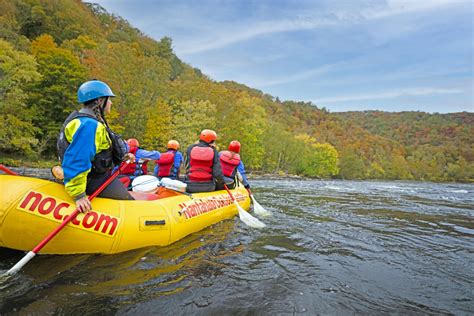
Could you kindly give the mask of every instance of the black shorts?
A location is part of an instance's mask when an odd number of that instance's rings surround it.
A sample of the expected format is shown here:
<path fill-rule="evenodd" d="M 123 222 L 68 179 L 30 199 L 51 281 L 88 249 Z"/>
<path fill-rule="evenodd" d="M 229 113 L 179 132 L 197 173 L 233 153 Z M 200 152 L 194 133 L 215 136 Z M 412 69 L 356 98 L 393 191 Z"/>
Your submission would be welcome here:
<path fill-rule="evenodd" d="M 97 197 L 108 198 L 118 200 L 135 200 L 129 193 L 127 189 L 122 182 L 115 178 Z M 87 181 L 86 194 L 90 195 L 96 191 L 100 186 L 102 184 L 110 177 L 110 174 L 106 173 L 104 174 L 95 174 L 87 177 Z"/>
<path fill-rule="evenodd" d="M 186 181 L 187 185 L 186 191 L 189 193 L 208 192 L 216 191 L 215 190 L 215 186 L 214 182 L 187 182 Z"/>

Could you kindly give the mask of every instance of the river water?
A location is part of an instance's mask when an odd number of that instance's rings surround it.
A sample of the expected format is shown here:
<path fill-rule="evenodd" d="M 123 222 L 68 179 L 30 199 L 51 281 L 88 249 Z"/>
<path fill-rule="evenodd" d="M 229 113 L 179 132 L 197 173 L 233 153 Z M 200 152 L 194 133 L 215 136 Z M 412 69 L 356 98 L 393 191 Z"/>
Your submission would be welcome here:
<path fill-rule="evenodd" d="M 264 207 L 273 212 L 273 216 L 261 219 L 268 225 L 265 229 L 253 229 L 245 226 L 238 218 L 220 223 L 165 248 L 147 248 L 114 255 L 37 256 L 16 276 L 0 284 L 0 314 L 119 314 L 217 315 L 240 314 L 277 315 L 296 314 L 452 314 L 465 315 L 474 313 L 474 184 L 442 184 L 410 182 L 327 181 L 258 179 L 252 181 L 256 198 Z M 5 271 L 22 257 L 23 253 L 0 248 L 0 270 Z"/>

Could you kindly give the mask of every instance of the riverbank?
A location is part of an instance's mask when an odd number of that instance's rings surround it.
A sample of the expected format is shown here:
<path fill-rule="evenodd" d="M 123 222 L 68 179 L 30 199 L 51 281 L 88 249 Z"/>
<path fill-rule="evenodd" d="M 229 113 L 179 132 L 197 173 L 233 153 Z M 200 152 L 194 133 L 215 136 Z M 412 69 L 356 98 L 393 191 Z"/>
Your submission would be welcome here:
<path fill-rule="evenodd" d="M 2 164 L 23 176 L 38 177 L 44 179 L 52 180 L 54 179 L 50 171 L 51 167 L 59 164 L 59 160 L 55 159 L 48 160 L 43 158 L 33 157 L 18 157 L 1 153 L 0 154 L 0 164 Z M 269 173 L 264 171 L 252 171 L 247 174 L 250 179 L 286 179 L 319 180 L 333 180 L 366 181 L 405 181 L 422 182 L 445 183 L 474 183 L 474 178 L 465 181 L 445 180 L 421 179 L 392 179 L 374 178 L 346 179 L 338 177 L 337 176 L 331 179 L 313 178 L 290 174 L 281 171 L 273 173 Z"/>
<path fill-rule="evenodd" d="M 21 167 L 11 167 L 7 166 L 7 168 L 17 173 L 18 175 L 30 177 L 34 177 L 49 180 L 55 180 L 55 179 L 52 174 L 50 168 L 41 168 Z"/>
<path fill-rule="evenodd" d="M 309 181 L 320 180 L 334 180 L 357 181 L 390 181 L 419 182 L 430 183 L 428 182 L 437 183 L 474 183 L 474 179 L 469 180 L 464 182 L 448 181 L 440 181 L 424 180 L 414 179 L 410 180 L 404 179 L 341 179 L 337 178 L 331 179 L 315 179 L 296 175 L 286 174 L 276 174 L 256 172 L 252 172 L 247 174 L 248 178 L 251 180 L 259 180 L 263 179 L 268 180 L 286 180 L 284 179 L 293 180 L 305 180 Z M 17 166 L 12 166 L 5 164 L 6 167 L 17 173 L 22 176 L 35 177 L 48 180 L 55 180 L 51 173 L 51 168 L 47 168 L 24 166 L 19 167 Z M 58 163 L 51 162 L 47 163 L 52 166 Z M 41 163 L 46 165 L 46 162 Z"/>

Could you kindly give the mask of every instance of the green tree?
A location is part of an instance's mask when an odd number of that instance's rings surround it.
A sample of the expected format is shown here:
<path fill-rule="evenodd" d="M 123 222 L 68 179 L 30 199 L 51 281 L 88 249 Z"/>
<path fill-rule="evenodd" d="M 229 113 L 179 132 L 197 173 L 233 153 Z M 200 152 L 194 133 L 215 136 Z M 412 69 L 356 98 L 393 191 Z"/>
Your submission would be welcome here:
<path fill-rule="evenodd" d="M 296 141 L 300 143 L 298 152 L 295 158 L 296 172 L 304 176 L 326 178 L 335 175 L 340 171 L 337 166 L 338 160 L 338 154 L 336 149 L 332 145 L 319 143 L 313 138 L 306 134 L 302 134 L 295 137 Z"/>
<path fill-rule="evenodd" d="M 117 96 L 114 100 L 114 107 L 119 114 L 112 122 L 124 126 L 126 135 L 134 135 L 134 137 L 140 139 L 144 137 L 147 118 L 147 109 L 155 107 L 157 101 L 166 84 L 170 69 L 169 65 L 164 60 L 157 56 L 147 56 L 142 52 L 137 44 L 121 42 L 99 45 L 96 49 L 94 57 L 96 61 L 87 65 L 95 67 L 90 69 L 91 74 L 95 78 L 101 79 L 108 83 Z"/>
<path fill-rule="evenodd" d="M 237 140 L 242 144 L 242 155 L 245 165 L 252 169 L 260 169 L 262 166 L 262 161 L 264 156 L 263 135 L 267 125 L 266 114 L 263 108 L 259 106 L 260 100 L 246 95 L 236 100 L 236 104 L 228 109 L 224 115 L 221 111 L 218 116 L 218 124 L 219 146 L 226 148 L 230 141 Z"/>
<path fill-rule="evenodd" d="M 38 142 L 35 135 L 39 130 L 32 125 L 33 112 L 27 107 L 26 102 L 28 95 L 28 89 L 33 84 L 41 79 L 41 75 L 37 71 L 37 66 L 33 57 L 25 53 L 17 51 L 7 42 L 0 40 L 0 114 L 2 122 L 2 127 L 0 130 L 0 151 L 13 153 L 26 154 L 32 154 Z"/>
<path fill-rule="evenodd" d="M 174 131 L 173 125 L 170 124 L 172 116 L 171 108 L 166 102 L 162 101 L 158 101 L 154 108 L 147 109 L 147 115 L 148 119 L 146 125 L 145 133 L 143 137 L 143 147 L 155 150 L 165 150 L 167 142 L 171 139 Z"/>
<path fill-rule="evenodd" d="M 208 101 L 176 101 L 171 104 L 172 116 L 171 123 L 174 127 L 175 132 L 174 136 L 184 149 L 191 144 L 197 141 L 200 133 L 204 129 L 216 129 L 216 120 L 215 116 L 216 110 L 216 106 Z"/>
<path fill-rule="evenodd" d="M 29 102 L 35 110 L 36 114 L 34 122 L 42 131 L 40 138 L 41 141 L 39 151 L 49 154 L 55 153 L 56 144 L 55 140 L 57 135 L 64 120 L 68 114 L 78 107 L 76 96 L 77 90 L 80 84 L 84 82 L 86 77 L 86 70 L 80 63 L 78 58 L 70 50 L 58 47 L 51 36 L 47 35 L 42 35 L 32 42 L 32 50 L 38 64 L 38 71 L 42 74 L 42 79 L 35 86 Z"/>
<path fill-rule="evenodd" d="M 339 163 L 340 172 L 339 173 L 339 177 L 346 179 L 363 179 L 367 178 L 368 167 L 367 166 L 368 162 L 364 157 L 353 148 L 349 147 L 345 147 L 340 154 Z"/>
<path fill-rule="evenodd" d="M 86 35 L 80 35 L 76 38 L 71 40 L 64 41 L 60 47 L 65 48 L 71 50 L 74 54 L 80 58 L 81 64 L 88 63 L 85 60 L 88 56 L 89 51 L 94 49 L 98 46 L 97 42 L 93 40 L 93 39 Z"/>
<path fill-rule="evenodd" d="M 292 134 L 284 129 L 284 126 L 280 123 L 272 121 L 267 123 L 268 125 L 263 134 L 264 154 L 262 169 L 269 172 L 273 172 L 278 174 L 283 173 L 288 173 L 290 170 L 289 155 L 298 150 L 296 142 Z"/>

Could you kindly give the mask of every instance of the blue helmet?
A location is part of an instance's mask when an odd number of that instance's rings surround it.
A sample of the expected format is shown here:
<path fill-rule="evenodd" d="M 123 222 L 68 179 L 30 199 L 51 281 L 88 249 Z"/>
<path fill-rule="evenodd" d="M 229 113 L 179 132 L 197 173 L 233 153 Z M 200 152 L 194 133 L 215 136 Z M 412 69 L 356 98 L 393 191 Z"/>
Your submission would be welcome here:
<path fill-rule="evenodd" d="M 79 103 L 83 103 L 102 97 L 115 97 L 115 96 L 110 87 L 105 83 L 101 81 L 97 80 L 92 80 L 84 83 L 80 86 L 77 92 L 78 99 Z"/>

